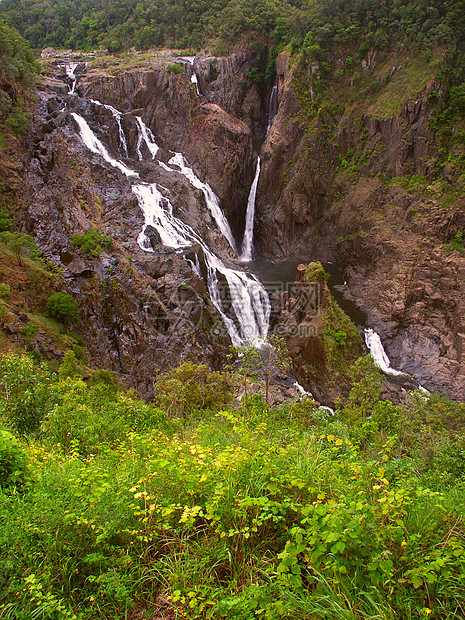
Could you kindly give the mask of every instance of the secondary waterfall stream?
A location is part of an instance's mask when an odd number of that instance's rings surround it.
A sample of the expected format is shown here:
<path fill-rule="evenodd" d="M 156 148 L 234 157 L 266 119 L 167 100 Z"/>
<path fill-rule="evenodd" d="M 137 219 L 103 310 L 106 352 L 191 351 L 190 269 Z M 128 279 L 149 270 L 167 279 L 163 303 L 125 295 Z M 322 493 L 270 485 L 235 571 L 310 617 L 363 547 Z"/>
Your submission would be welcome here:
<path fill-rule="evenodd" d="M 168 191 L 157 183 L 145 182 L 136 170 L 129 167 L 118 158 L 114 158 L 92 130 L 84 117 L 75 112 L 70 113 L 77 124 L 81 138 L 89 150 L 100 156 L 108 163 L 124 174 L 132 182 L 131 189 L 137 198 L 145 219 L 144 227 L 137 239 L 142 250 L 149 252 L 153 251 L 145 232 L 148 225 L 156 230 L 163 245 L 184 252 L 188 247 L 201 248 L 201 255 L 207 272 L 206 282 L 210 298 L 221 316 L 233 344 L 239 346 L 248 341 L 259 344 L 267 335 L 271 308 L 267 292 L 255 275 L 228 266 L 208 247 L 206 243 L 191 227 L 175 216 L 173 206 L 167 195 Z M 210 213 L 218 228 L 227 240 L 233 250 L 237 252 L 235 241 L 228 222 L 221 209 L 219 200 L 209 185 L 198 178 L 181 153 L 174 153 L 167 165 L 161 161 L 156 162 L 160 167 L 170 172 L 183 175 L 194 188 L 201 190 Z M 146 146 L 152 161 L 156 158 L 159 148 L 150 129 L 146 126 L 141 117 L 134 117 L 139 132 L 136 149 L 138 159 L 143 161 L 142 142 Z M 95 105 L 104 107 L 111 112 L 117 123 L 122 151 L 126 154 L 128 149 L 121 123 L 122 113 L 111 106 L 92 100 Z M 228 285 L 232 311 L 228 315 L 221 293 L 220 276 Z M 196 264 L 189 262 L 196 273 L 200 275 L 199 256 L 197 251 Z"/>
<path fill-rule="evenodd" d="M 242 246 L 242 251 L 240 257 L 241 261 L 248 262 L 252 261 L 253 255 L 253 236 L 255 211 L 256 195 L 260 173 L 261 162 L 260 157 L 258 157 L 256 170 L 254 179 L 249 193 L 246 214 L 245 228 Z"/>

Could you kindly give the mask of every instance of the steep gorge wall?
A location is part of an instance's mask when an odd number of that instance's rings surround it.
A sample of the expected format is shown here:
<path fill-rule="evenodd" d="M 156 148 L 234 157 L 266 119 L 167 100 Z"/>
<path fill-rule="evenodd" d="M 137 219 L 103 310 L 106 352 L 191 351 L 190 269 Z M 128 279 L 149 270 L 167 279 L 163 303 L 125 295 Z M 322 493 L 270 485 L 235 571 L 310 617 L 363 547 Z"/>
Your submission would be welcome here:
<path fill-rule="evenodd" d="M 343 293 L 366 313 L 368 324 L 379 331 L 395 366 L 412 373 L 427 387 L 460 399 L 465 399 L 464 345 L 465 341 L 465 258 L 447 244 L 455 232 L 465 228 L 464 201 L 459 199 L 452 208 L 442 200 L 431 179 L 437 163 L 438 145 L 429 127 L 432 109 L 431 94 L 441 97 L 441 84 L 432 76 L 426 89 L 404 103 L 397 114 L 383 119 L 357 112 L 308 114 L 315 96 L 312 87 L 314 67 L 303 73 L 289 66 L 289 59 L 282 55 L 278 62 L 280 108 L 262 151 L 262 173 L 258 192 L 256 240 L 262 254 L 278 260 L 295 257 L 336 262 L 344 271 L 347 283 Z"/>

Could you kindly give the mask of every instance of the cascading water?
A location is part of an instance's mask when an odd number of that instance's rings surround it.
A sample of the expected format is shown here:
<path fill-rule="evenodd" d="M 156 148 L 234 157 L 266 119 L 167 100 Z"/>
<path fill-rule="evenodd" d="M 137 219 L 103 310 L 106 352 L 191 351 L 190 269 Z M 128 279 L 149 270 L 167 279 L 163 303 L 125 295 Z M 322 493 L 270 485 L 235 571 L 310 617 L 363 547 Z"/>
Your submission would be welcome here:
<path fill-rule="evenodd" d="M 207 287 L 212 301 L 222 318 L 233 344 L 239 346 L 248 341 L 259 344 L 267 335 L 271 308 L 268 296 L 264 287 L 255 276 L 226 266 L 207 246 L 193 229 L 173 215 L 173 206 L 161 190 L 168 191 L 158 184 L 138 181 L 139 174 L 111 156 L 107 149 L 95 135 L 84 118 L 73 111 L 72 115 L 78 126 L 81 138 L 88 148 L 134 181 L 132 189 L 144 214 L 145 222 L 144 228 L 138 238 L 139 245 L 145 251 L 153 251 L 145 232 L 148 225 L 155 229 L 164 245 L 182 251 L 189 247 L 200 246 L 207 273 Z M 234 249 L 235 245 L 229 225 L 221 210 L 218 199 L 207 183 L 202 183 L 188 165 L 182 154 L 176 153 L 169 161 L 167 165 L 162 162 L 157 163 L 166 170 L 183 174 L 192 185 L 203 192 L 206 203 L 218 226 Z M 140 117 L 136 117 L 140 140 L 136 149 L 139 159 L 143 158 L 141 148 L 142 140 L 154 160 L 158 149 L 152 133 L 145 125 Z M 222 299 L 219 274 L 228 286 L 234 316 L 228 316 Z M 201 274 L 199 259 L 196 255 L 195 263 L 189 262 L 196 273 Z M 126 144 L 124 133 L 120 137 L 121 145 Z M 115 119 L 121 114 L 113 108 Z M 104 105 L 96 101 L 95 105 Z"/>
<path fill-rule="evenodd" d="M 168 161 L 168 166 L 162 162 L 158 162 L 163 168 L 171 172 L 178 172 L 185 176 L 194 187 L 201 190 L 204 196 L 206 204 L 216 223 L 219 229 L 228 241 L 232 249 L 237 253 L 236 244 L 227 219 L 222 212 L 219 200 L 209 185 L 201 181 L 187 164 L 186 160 L 181 153 L 177 153 Z"/>
<path fill-rule="evenodd" d="M 254 225 L 255 209 L 256 195 L 260 172 L 261 162 L 260 157 L 258 157 L 256 170 L 254 179 L 249 193 L 246 214 L 245 228 L 242 246 L 242 251 L 240 256 L 240 260 L 246 262 L 252 261 L 253 255 L 253 239 Z"/>
<path fill-rule="evenodd" d="M 126 157 L 128 157 L 128 152 L 126 138 L 122 128 L 121 121 L 122 113 L 120 112 L 112 106 L 107 104 L 104 104 L 96 100 L 90 99 L 91 102 L 108 110 L 111 112 L 116 121 L 118 128 L 120 143 Z"/>
<path fill-rule="evenodd" d="M 155 142 L 154 137 L 151 131 L 143 122 L 141 117 L 136 116 L 136 121 L 138 125 L 139 132 L 136 150 L 140 161 L 143 161 L 143 156 L 141 150 L 142 140 L 144 142 L 153 158 L 151 159 L 155 159 L 159 149 L 158 145 Z"/>
<path fill-rule="evenodd" d="M 179 58 L 188 62 L 191 64 L 192 70 L 191 78 L 190 79 L 191 83 L 195 85 L 197 93 L 199 96 L 201 94 L 199 90 L 198 83 L 198 79 L 193 65 L 194 65 L 195 56 L 181 56 Z"/>
<path fill-rule="evenodd" d="M 78 114 L 73 112 L 72 115 L 79 127 L 82 139 L 86 146 L 93 152 L 100 155 L 111 165 L 119 170 L 128 177 L 139 177 L 138 173 L 130 169 L 121 162 L 113 158 L 102 143 L 97 138 L 90 128 L 85 119 Z"/>
<path fill-rule="evenodd" d="M 267 135 L 271 128 L 277 113 L 278 107 L 278 89 L 276 83 L 272 89 L 270 94 L 269 107 L 269 113 L 267 129 Z"/>
<path fill-rule="evenodd" d="M 77 67 L 79 63 L 73 62 L 74 63 L 69 63 L 59 66 L 64 67 L 66 74 L 69 79 L 71 83 L 67 94 L 74 94 L 77 80 L 75 73 Z"/>
<path fill-rule="evenodd" d="M 393 368 L 381 342 L 380 336 L 371 328 L 364 329 L 366 345 L 371 354 L 376 365 L 387 375 L 398 377 L 404 377 L 409 376 Z"/>

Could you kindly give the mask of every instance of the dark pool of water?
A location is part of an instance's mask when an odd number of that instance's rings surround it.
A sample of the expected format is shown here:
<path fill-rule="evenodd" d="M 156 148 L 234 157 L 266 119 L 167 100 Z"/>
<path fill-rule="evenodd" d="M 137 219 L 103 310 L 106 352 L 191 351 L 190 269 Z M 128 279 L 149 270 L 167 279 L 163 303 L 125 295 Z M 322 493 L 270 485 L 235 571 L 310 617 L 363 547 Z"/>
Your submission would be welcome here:
<path fill-rule="evenodd" d="M 278 290 L 286 290 L 286 288 L 294 283 L 297 266 L 302 263 L 308 263 L 308 259 L 293 258 L 282 262 L 272 262 L 261 260 L 256 260 L 247 264 L 250 269 L 262 282 L 269 293 Z M 353 302 L 344 298 L 343 293 L 335 288 L 344 285 L 344 276 L 342 271 L 333 263 L 322 263 L 325 270 L 329 275 L 328 285 L 334 298 L 338 304 L 355 324 L 362 327 L 366 326 L 366 316 Z"/>

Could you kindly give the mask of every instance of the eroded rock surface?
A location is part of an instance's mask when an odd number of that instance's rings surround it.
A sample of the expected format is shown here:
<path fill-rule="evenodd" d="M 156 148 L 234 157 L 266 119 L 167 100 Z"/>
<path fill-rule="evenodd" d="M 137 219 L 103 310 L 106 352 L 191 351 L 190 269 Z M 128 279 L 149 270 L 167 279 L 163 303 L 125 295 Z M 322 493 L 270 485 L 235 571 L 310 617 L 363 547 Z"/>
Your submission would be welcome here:
<path fill-rule="evenodd" d="M 284 55 L 280 57 L 278 76 L 280 107 L 262 151 L 262 173 L 258 191 L 256 241 L 262 253 L 279 260 L 294 256 L 335 262 L 344 270 L 346 281 L 343 293 L 367 314 L 368 325 L 379 331 L 394 367 L 413 374 L 426 388 L 465 400 L 465 379 L 463 341 L 465 329 L 465 257 L 448 243 L 456 231 L 465 229 L 465 212 L 462 205 L 452 209 L 439 199 L 434 186 L 410 187 L 406 184 L 388 182 L 393 177 L 428 178 L 435 166 L 438 146 L 428 127 L 431 113 L 430 93 L 441 94 L 441 84 L 433 79 L 425 91 L 405 103 L 397 115 L 383 119 L 345 114 L 336 118 L 321 116 L 309 121 L 302 112 L 302 88 L 307 102 L 312 99 L 312 88 L 304 80 L 297 84 Z M 344 159 L 350 148 L 357 162 L 355 174 Z"/>

